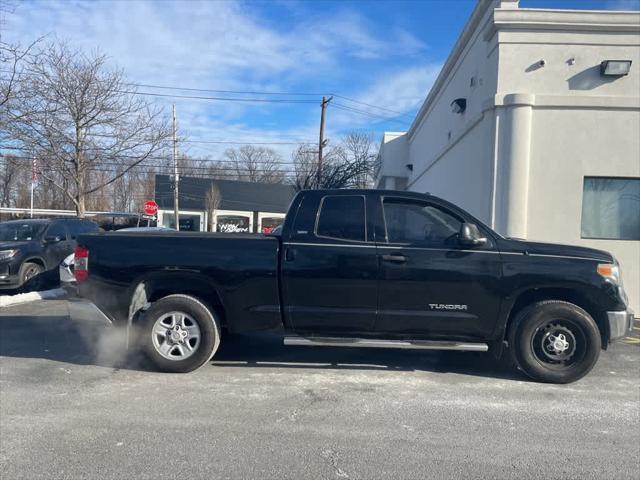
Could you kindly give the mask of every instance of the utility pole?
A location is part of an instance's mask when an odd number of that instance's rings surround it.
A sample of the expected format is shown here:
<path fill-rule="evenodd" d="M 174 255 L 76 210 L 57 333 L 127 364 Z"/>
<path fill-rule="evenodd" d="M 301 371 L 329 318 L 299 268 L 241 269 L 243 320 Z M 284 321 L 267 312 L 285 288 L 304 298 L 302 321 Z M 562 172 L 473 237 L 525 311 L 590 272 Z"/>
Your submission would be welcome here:
<path fill-rule="evenodd" d="M 321 119 L 320 123 L 319 144 L 318 156 L 317 177 L 317 188 L 321 188 L 322 170 L 323 152 L 323 148 L 327 142 L 324 137 L 325 111 L 327 106 L 332 99 L 332 96 L 327 99 L 325 96 L 323 96 L 321 106 Z"/>
<path fill-rule="evenodd" d="M 173 104 L 173 151 L 174 173 L 174 209 L 175 227 L 178 232 L 180 230 L 179 223 L 179 177 L 178 166 L 177 143 L 177 130 L 176 115 L 175 104 Z"/>

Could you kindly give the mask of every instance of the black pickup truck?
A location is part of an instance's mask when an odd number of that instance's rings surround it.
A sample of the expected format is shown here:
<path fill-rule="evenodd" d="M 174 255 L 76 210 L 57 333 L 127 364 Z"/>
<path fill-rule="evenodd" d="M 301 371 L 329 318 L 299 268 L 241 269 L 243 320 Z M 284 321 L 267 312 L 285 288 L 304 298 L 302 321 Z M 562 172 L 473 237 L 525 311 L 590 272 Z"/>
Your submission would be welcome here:
<path fill-rule="evenodd" d="M 140 347 L 161 371 L 189 372 L 206 363 L 215 353 L 225 330 L 232 333 L 279 328 L 284 332 L 285 345 L 403 348 L 492 352 L 497 358 L 505 351 L 528 376 L 541 381 L 565 383 L 579 379 L 592 369 L 602 348 L 630 331 L 634 316 L 628 308 L 617 261 L 607 252 L 581 247 L 547 244 L 504 238 L 457 206 L 428 194 L 373 190 L 321 190 L 300 192 L 292 202 L 281 231 L 276 235 L 184 233 L 112 233 L 81 236 L 76 253 L 75 268 L 80 296 L 91 299 L 113 323 L 127 326 L 130 340 Z"/>

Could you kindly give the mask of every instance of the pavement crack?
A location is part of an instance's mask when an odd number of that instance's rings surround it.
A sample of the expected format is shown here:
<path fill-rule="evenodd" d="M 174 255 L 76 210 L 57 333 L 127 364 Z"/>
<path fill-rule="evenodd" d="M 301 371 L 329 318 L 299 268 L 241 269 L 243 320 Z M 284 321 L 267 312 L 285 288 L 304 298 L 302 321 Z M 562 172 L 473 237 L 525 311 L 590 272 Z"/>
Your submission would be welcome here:
<path fill-rule="evenodd" d="M 344 478 L 350 478 L 348 473 L 344 470 L 338 466 L 338 454 L 334 449 L 328 448 L 321 451 L 319 455 L 328 465 L 332 467 L 337 477 Z"/>
<path fill-rule="evenodd" d="M 276 421 L 279 423 L 285 420 L 289 420 L 291 422 L 295 422 L 298 418 L 301 413 L 317 404 L 327 400 L 312 389 L 304 389 L 303 392 L 306 396 L 306 400 L 297 408 L 294 409 L 290 414 L 285 417 L 281 417 Z"/>

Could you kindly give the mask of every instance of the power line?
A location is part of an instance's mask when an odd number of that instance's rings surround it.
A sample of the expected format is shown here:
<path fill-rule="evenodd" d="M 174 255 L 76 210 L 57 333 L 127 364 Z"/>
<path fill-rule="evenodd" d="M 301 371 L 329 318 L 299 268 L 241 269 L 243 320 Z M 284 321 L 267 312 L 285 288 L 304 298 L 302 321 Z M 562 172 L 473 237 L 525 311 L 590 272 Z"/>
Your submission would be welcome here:
<path fill-rule="evenodd" d="M 286 173 L 296 171 L 286 168 L 256 168 L 248 169 L 240 162 L 236 168 L 234 161 L 226 160 L 221 162 L 222 166 L 216 164 L 209 166 L 198 165 L 194 166 L 182 166 L 181 171 L 210 171 L 214 170 L 223 171 L 238 171 L 263 172 L 267 173 L 271 172 L 275 173 L 282 172 Z M 142 162 L 132 167 L 131 171 L 138 173 L 145 170 L 149 173 L 156 171 L 150 169 L 163 169 L 168 170 L 172 168 L 169 156 L 165 159 L 168 163 L 164 164 L 155 163 L 153 164 Z M 128 168 L 131 166 L 120 162 L 108 161 L 102 161 L 97 165 L 89 165 L 87 170 L 117 172 L 117 167 L 123 168 Z M 274 162 L 271 164 L 295 168 L 295 164 L 288 162 Z M 32 161 L 32 157 L 3 157 L 7 160 L 18 159 L 22 161 Z M 115 168 L 105 168 L 110 166 Z M 228 163 L 233 165 L 224 165 Z"/>
<path fill-rule="evenodd" d="M 180 182 L 184 184 L 186 178 L 225 178 L 237 180 L 241 180 L 249 176 L 249 173 L 239 172 L 241 173 L 225 173 L 228 171 L 223 169 L 223 173 L 219 173 L 213 172 L 209 174 L 203 174 L 199 173 L 192 177 L 184 177 L 180 179 Z M 274 175 L 281 174 L 285 175 L 290 174 L 296 174 L 296 170 L 277 170 L 261 171 L 255 170 L 251 173 L 273 173 Z M 119 173 L 113 169 L 94 167 L 92 168 L 86 169 L 91 172 L 108 173 Z M 132 173 L 142 173 L 159 175 L 172 176 L 166 173 L 162 173 L 155 170 L 148 170 L 143 168 Z"/>
<path fill-rule="evenodd" d="M 333 96 L 350 102 L 377 109 L 386 111 L 401 116 L 405 116 L 413 118 L 410 114 L 389 108 L 371 104 L 342 95 L 334 93 L 308 92 L 284 92 L 262 91 L 250 91 L 228 90 L 207 89 L 203 88 L 177 87 L 162 85 L 158 85 L 142 83 L 126 83 L 129 85 L 148 88 L 183 91 L 210 92 L 217 93 L 244 94 L 267 95 L 281 96 L 285 95 L 298 96 Z"/>
<path fill-rule="evenodd" d="M 282 99 L 270 99 L 248 98 L 215 97 L 209 96 L 182 95 L 176 94 L 165 94 L 149 92 L 144 92 L 120 90 L 117 93 L 146 96 L 150 96 L 172 98 L 195 99 L 200 100 L 225 101 L 255 103 L 272 103 L 295 104 L 313 104 L 318 103 L 314 100 Z"/>
<path fill-rule="evenodd" d="M 181 159 L 191 161 L 209 163 L 207 162 L 216 163 L 236 163 L 236 161 L 228 158 L 222 159 L 203 158 L 185 157 L 180 157 Z M 18 155 L 4 155 L 0 154 L 0 159 L 10 160 L 14 159 L 21 160 L 32 160 L 32 156 Z M 167 156 L 150 156 L 145 158 L 140 164 L 145 165 L 147 160 L 157 160 L 170 162 L 172 158 L 168 153 Z M 119 157 L 134 160 L 138 160 L 141 156 L 127 155 L 122 155 Z M 111 162 L 126 167 L 126 164 L 119 163 L 114 160 L 105 159 L 98 162 L 105 163 Z M 275 164 L 292 164 L 288 161 L 278 160 L 274 160 L 269 162 Z M 188 166 L 182 168 L 193 168 Z M 237 162 L 242 164 L 242 161 Z"/>
<path fill-rule="evenodd" d="M 266 142 L 254 141 L 209 141 L 187 140 L 179 140 L 180 143 L 209 144 L 219 144 L 242 145 L 297 145 L 309 143 L 314 143 L 309 140 L 304 140 L 297 142 L 284 142 L 270 141 Z"/>
<path fill-rule="evenodd" d="M 296 145 L 314 143 L 314 140 L 303 139 L 288 142 L 280 141 L 274 141 L 270 140 L 266 141 L 259 141 L 251 140 L 247 141 L 237 140 L 217 140 L 213 141 L 207 140 L 190 140 L 185 139 L 177 141 L 180 143 L 207 144 L 218 144 L 241 145 Z M 113 135 L 104 134 L 98 133 L 94 133 L 88 132 L 87 136 L 103 138 L 117 138 Z M 0 147 L 0 151 L 2 149 L 21 149 L 21 147 L 14 147 L 8 146 L 6 147 Z M 172 139 L 166 139 L 161 142 L 172 142 Z"/>
<path fill-rule="evenodd" d="M 405 112 L 402 112 L 384 107 L 379 106 L 353 99 L 349 97 L 343 96 L 338 94 L 334 94 L 333 96 L 358 104 L 386 111 L 397 114 L 399 116 L 403 116 L 410 117 L 413 121 L 413 116 Z"/>
<path fill-rule="evenodd" d="M 297 96 L 321 96 L 327 94 L 310 92 L 285 92 L 263 91 L 252 91 L 230 90 L 226 90 L 202 88 L 178 87 L 140 83 L 124 83 L 128 85 L 147 88 L 162 89 L 184 91 L 206 92 L 215 93 L 245 94 L 260 95 L 267 95 L 282 96 L 286 95 Z"/>
<path fill-rule="evenodd" d="M 333 107 L 341 110 L 366 116 L 379 119 L 397 123 L 399 124 L 406 125 L 407 122 L 388 117 L 388 116 L 381 115 L 366 111 L 347 106 L 343 104 L 338 103 L 334 103 Z"/>
<path fill-rule="evenodd" d="M 395 114 L 401 116 L 409 118 L 413 121 L 413 116 L 408 113 L 354 99 L 354 98 L 335 93 L 307 92 L 283 92 L 248 90 L 229 90 L 186 87 L 178 87 L 145 83 L 127 82 L 123 82 L 124 85 L 166 90 L 220 93 L 247 95 L 294 96 L 333 96 L 342 99 L 346 101 Z M 283 99 L 246 99 L 240 98 L 218 97 L 193 96 L 174 94 L 164 94 L 149 92 L 141 92 L 123 91 L 119 93 L 125 93 L 139 95 L 148 95 L 160 97 L 202 99 L 222 101 L 226 101 L 280 103 L 315 103 L 315 100 Z M 20 72 L 21 76 L 35 75 L 35 73 L 30 73 Z M 0 73 L 8 71 L 0 69 Z"/>

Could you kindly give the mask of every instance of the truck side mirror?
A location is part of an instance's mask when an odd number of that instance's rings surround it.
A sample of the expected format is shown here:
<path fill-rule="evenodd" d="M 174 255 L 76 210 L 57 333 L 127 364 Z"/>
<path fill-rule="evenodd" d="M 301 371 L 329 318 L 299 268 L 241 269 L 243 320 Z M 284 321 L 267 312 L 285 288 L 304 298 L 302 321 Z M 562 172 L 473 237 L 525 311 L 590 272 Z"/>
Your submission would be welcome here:
<path fill-rule="evenodd" d="M 465 222 L 461 224 L 459 235 L 459 244 L 466 246 L 478 246 L 483 245 L 487 243 L 487 239 L 481 235 L 481 233 L 476 225 L 472 223 Z"/>

